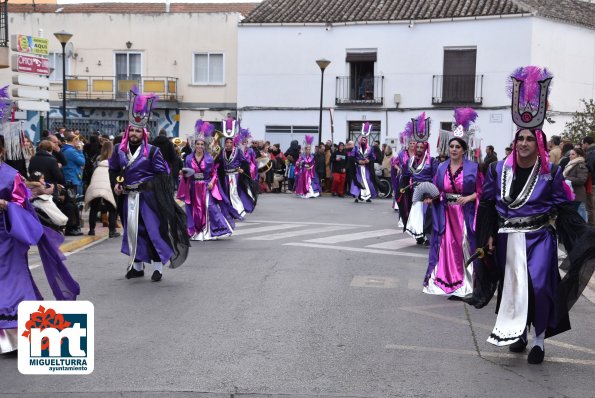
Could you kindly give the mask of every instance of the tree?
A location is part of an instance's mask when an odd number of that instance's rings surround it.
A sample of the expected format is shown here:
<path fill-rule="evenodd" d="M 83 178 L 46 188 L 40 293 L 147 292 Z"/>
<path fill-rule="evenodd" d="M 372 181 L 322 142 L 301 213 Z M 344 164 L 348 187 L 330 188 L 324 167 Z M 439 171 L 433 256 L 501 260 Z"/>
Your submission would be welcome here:
<path fill-rule="evenodd" d="M 584 111 L 579 110 L 574 113 L 572 121 L 566 124 L 563 134 L 563 138 L 567 139 L 574 143 L 580 143 L 585 136 L 592 136 L 595 140 L 595 103 L 593 99 L 586 100 L 581 98 L 581 102 L 584 106 Z"/>

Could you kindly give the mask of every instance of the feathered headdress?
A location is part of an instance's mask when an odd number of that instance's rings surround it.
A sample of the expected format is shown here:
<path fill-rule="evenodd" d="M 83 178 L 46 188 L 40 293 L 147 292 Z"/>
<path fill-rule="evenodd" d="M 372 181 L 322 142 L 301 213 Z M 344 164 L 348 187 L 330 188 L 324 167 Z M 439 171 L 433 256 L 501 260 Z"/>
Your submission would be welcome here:
<path fill-rule="evenodd" d="M 416 119 L 412 119 L 413 133 L 413 139 L 417 142 L 427 142 L 430 136 L 430 118 L 425 116 L 425 112 L 422 112 Z"/>
<path fill-rule="evenodd" d="M 230 117 L 228 119 L 222 122 L 223 127 L 222 132 L 224 137 L 227 138 L 232 138 L 237 134 L 239 126 L 239 124 L 234 118 Z"/>
<path fill-rule="evenodd" d="M 546 145 L 545 135 L 541 129 L 546 119 L 546 114 L 548 106 L 548 97 L 553 75 L 549 70 L 535 66 L 518 67 L 511 75 L 507 83 L 507 92 L 512 100 L 512 115 L 513 121 L 518 128 L 517 136 L 521 130 L 526 129 L 533 131 L 536 137 L 537 144 L 540 161 L 540 174 L 546 174 L 550 172 L 548 151 Z M 516 170 L 516 156 L 517 152 L 515 139 L 513 146 L 513 152 L 506 160 L 505 165 L 512 167 L 514 173 Z"/>
<path fill-rule="evenodd" d="M 413 137 L 413 122 L 409 121 L 406 125 L 404 130 L 399 134 L 399 138 L 400 142 L 403 147 L 407 147 L 412 139 Z"/>
<path fill-rule="evenodd" d="M 305 151 L 306 146 L 311 147 L 314 141 L 314 136 L 306 134 L 304 138 L 303 147 L 302 149 Z"/>
<path fill-rule="evenodd" d="M 154 94 L 148 94 L 144 95 L 140 93 L 137 86 L 133 86 L 129 94 L 129 103 L 128 107 L 129 125 L 126 130 L 119 149 L 124 152 L 128 152 L 128 140 L 130 127 L 140 128 L 143 129 L 143 141 L 145 145 L 144 150 L 144 155 L 148 157 L 148 134 L 146 127 L 150 119 L 151 113 L 157 102 L 158 96 Z"/>
<path fill-rule="evenodd" d="M 535 66 L 518 67 L 510 76 L 507 83 L 507 91 L 512 100 L 512 114 L 513 122 L 521 129 L 540 129 L 545 121 L 548 104 L 547 100 L 553 76 L 546 68 L 542 68 Z"/>
<path fill-rule="evenodd" d="M 23 122 L 12 122 L 8 120 L 11 117 L 13 104 L 9 96 L 8 90 L 9 86 L 7 86 L 0 88 L 0 135 L 4 141 L 4 157 L 8 160 L 18 160 L 23 158 L 24 134 L 22 126 Z"/>
<path fill-rule="evenodd" d="M 367 122 L 366 122 L 362 124 L 361 136 L 367 138 L 370 134 L 372 130 L 373 127 L 371 123 Z"/>
<path fill-rule="evenodd" d="M 450 142 L 453 140 L 458 140 L 466 151 L 468 147 L 469 140 L 472 134 L 470 130 L 471 125 L 474 123 L 478 116 L 477 112 L 472 108 L 456 108 L 454 111 L 454 117 L 453 130 L 449 131 L 441 129 L 439 133 L 438 146 L 438 153 L 447 154 L 449 149 Z"/>
<path fill-rule="evenodd" d="M 198 119 L 195 124 L 195 133 L 194 135 L 195 141 L 200 140 L 204 141 L 207 139 L 212 137 L 215 130 L 215 126 L 210 123 L 202 120 L 203 119 Z"/>
<path fill-rule="evenodd" d="M 234 146 L 238 146 L 239 145 L 245 141 L 249 140 L 252 137 L 250 132 L 249 129 L 244 129 L 240 127 L 239 129 L 239 133 L 235 135 L 233 142 Z"/>

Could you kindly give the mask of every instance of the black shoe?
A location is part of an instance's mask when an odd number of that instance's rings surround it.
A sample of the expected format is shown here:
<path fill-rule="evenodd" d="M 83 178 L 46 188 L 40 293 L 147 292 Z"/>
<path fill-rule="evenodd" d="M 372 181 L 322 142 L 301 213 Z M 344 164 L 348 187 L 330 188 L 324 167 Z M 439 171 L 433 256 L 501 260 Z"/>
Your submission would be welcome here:
<path fill-rule="evenodd" d="M 136 278 L 143 277 L 144 275 L 144 270 L 138 271 L 133 268 L 132 268 L 125 274 L 126 279 Z"/>
<path fill-rule="evenodd" d="M 366 200 L 367 203 L 371 203 L 372 202 L 370 198 Z"/>
<path fill-rule="evenodd" d="M 417 238 L 416 240 L 416 244 L 419 245 L 423 245 L 424 241 L 424 239 L 422 238 Z"/>
<path fill-rule="evenodd" d="M 424 246 L 430 246 L 430 241 L 427 239 L 425 239 L 423 243 Z"/>
<path fill-rule="evenodd" d="M 162 273 L 158 272 L 160 271 L 155 270 L 152 275 L 151 278 L 152 281 L 157 282 L 161 280 L 162 278 Z"/>
<path fill-rule="evenodd" d="M 334 191 L 332 194 L 333 197 L 337 196 L 337 195 Z"/>
<path fill-rule="evenodd" d="M 89 230 L 88 235 L 91 236 L 95 236 L 95 231 L 93 230 Z"/>
<path fill-rule="evenodd" d="M 83 235 L 83 232 L 78 229 L 67 229 L 65 233 L 65 236 L 79 236 Z"/>
<path fill-rule="evenodd" d="M 358 198 L 355 198 L 354 203 L 358 203 L 359 199 L 358 201 Z"/>
<path fill-rule="evenodd" d="M 119 232 L 115 231 L 114 232 L 110 232 L 109 234 L 109 238 L 116 238 L 122 235 Z"/>
<path fill-rule="evenodd" d="M 338 197 L 342 198 L 345 196 L 340 194 L 339 193 Z"/>
<path fill-rule="evenodd" d="M 509 347 L 509 351 L 513 352 L 518 353 L 524 352 L 529 341 L 525 338 L 521 337 L 516 342 L 512 343 Z"/>
<path fill-rule="evenodd" d="M 529 353 L 527 359 L 529 364 L 539 364 L 543 362 L 545 353 L 544 352 L 539 346 L 534 346 Z"/>

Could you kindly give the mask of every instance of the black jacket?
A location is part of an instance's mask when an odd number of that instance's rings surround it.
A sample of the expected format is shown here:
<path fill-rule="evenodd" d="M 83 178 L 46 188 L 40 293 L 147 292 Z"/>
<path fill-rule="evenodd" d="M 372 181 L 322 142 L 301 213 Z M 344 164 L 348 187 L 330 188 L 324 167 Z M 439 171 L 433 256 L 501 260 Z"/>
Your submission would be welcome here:
<path fill-rule="evenodd" d="M 595 176 L 595 144 L 591 144 L 587 150 L 586 153 L 586 164 L 592 176 Z M 593 183 L 595 184 L 595 179 L 593 179 Z"/>
<path fill-rule="evenodd" d="M 345 171 L 347 167 L 347 152 L 345 149 L 342 151 L 338 151 L 338 150 L 332 153 L 331 158 L 331 168 L 333 173 L 340 173 L 345 172 Z"/>
<path fill-rule="evenodd" d="M 177 155 L 174 146 L 172 142 L 170 142 L 168 138 L 164 136 L 159 136 L 154 139 L 152 145 L 153 145 L 159 148 L 162 155 L 164 159 L 168 164 L 170 168 L 170 172 L 173 171 L 173 167 L 176 166 Z"/>
<path fill-rule="evenodd" d="M 51 184 L 58 184 L 65 185 L 64 177 L 62 171 L 58 166 L 58 162 L 52 154 L 42 150 L 38 150 L 35 155 L 31 158 L 29 166 L 29 174 L 31 175 L 33 172 L 38 171 L 44 174 L 45 182 Z"/>
<path fill-rule="evenodd" d="M 314 157 L 315 159 L 315 169 L 319 179 L 325 179 L 326 177 L 326 168 L 325 161 L 326 157 L 325 154 L 316 153 Z"/>

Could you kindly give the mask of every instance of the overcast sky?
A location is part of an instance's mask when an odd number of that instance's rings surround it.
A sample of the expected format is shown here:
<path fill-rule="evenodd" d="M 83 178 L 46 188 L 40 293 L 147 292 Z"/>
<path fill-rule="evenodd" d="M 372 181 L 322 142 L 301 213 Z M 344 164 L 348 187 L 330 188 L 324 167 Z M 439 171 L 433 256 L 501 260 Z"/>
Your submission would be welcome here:
<path fill-rule="evenodd" d="M 92 3 L 129 3 L 133 2 L 138 3 L 165 3 L 165 0 L 126 0 L 122 1 L 114 0 L 108 1 L 110 0 L 58 0 L 58 4 L 69 4 Z M 251 3 L 258 3 L 263 0 L 171 0 L 170 3 Z"/>

